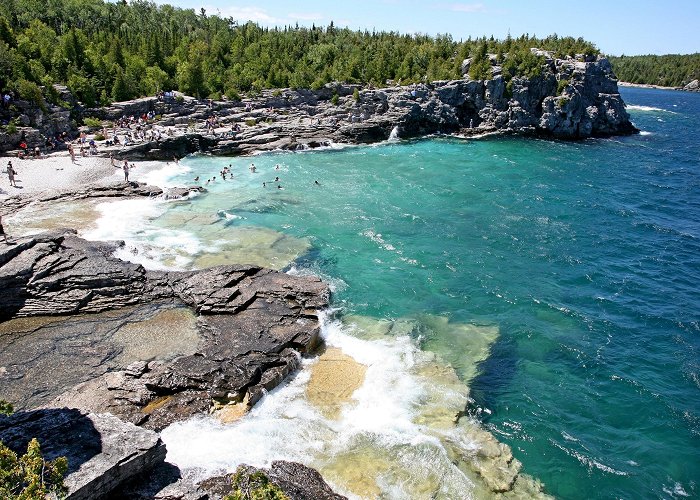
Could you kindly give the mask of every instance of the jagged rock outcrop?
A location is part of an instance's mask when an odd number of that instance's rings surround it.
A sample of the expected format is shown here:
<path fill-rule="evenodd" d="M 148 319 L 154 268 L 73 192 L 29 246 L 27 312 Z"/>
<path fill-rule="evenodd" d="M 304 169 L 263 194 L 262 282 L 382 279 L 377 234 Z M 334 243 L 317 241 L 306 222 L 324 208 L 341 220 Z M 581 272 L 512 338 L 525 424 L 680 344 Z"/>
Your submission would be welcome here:
<path fill-rule="evenodd" d="M 315 91 L 286 89 L 265 90 L 258 96 L 240 101 L 200 101 L 190 98 L 159 100 L 154 97 L 119 103 L 103 108 L 81 110 L 82 115 L 113 121 L 124 116 L 140 116 L 152 110 L 159 118 L 147 127 L 168 128 L 168 133 L 157 135 L 157 139 L 119 147 L 113 151 L 118 158 L 166 160 L 196 152 L 207 152 L 219 155 L 237 155 L 277 149 L 304 149 L 327 145 L 333 142 L 368 143 L 387 139 L 395 127 L 400 137 L 413 137 L 435 133 L 461 133 L 472 134 L 495 131 L 570 139 L 635 133 L 618 91 L 617 82 L 608 60 L 602 56 L 556 59 L 551 52 L 532 49 L 542 62 L 538 76 L 507 78 L 495 55 L 490 56 L 492 78 L 488 80 L 459 79 L 412 86 L 361 90 L 359 86 L 334 83 Z M 220 128 L 232 126 L 234 130 L 214 135 L 204 127 L 205 119 L 218 116 Z M 0 133 L 0 150 L 7 150 L 14 139 L 3 142 Z M 463 73 L 468 73 L 471 61 L 467 58 L 462 65 Z M 359 94 L 356 100 L 353 94 L 357 89 Z"/>
<path fill-rule="evenodd" d="M 700 82 L 697 78 L 683 87 L 683 90 L 690 91 L 700 91 Z"/>
<path fill-rule="evenodd" d="M 67 500 L 90 500 L 107 496 L 114 490 L 163 463 L 167 451 L 157 433 L 123 422 L 110 414 L 86 414 L 75 409 L 60 408 L 20 412 L 8 417 L 0 417 L 0 441 L 18 454 L 25 454 L 29 441 L 33 438 L 39 440 L 44 459 L 51 460 L 64 455 L 68 461 L 68 474 L 64 482 L 68 489 Z"/>
<path fill-rule="evenodd" d="M 9 418 L 0 418 L 0 441 L 21 452 L 30 438 L 37 436 L 48 459 L 68 455 L 70 471 L 67 481 L 71 499 L 100 498 L 108 494 L 116 498 L 180 498 L 195 499 L 220 498 L 181 478 L 176 468 L 163 463 L 166 450 L 156 434 L 146 429 L 159 430 L 173 422 L 211 411 L 214 406 L 231 403 L 249 407 L 300 365 L 300 354 L 316 348 L 319 332 L 318 311 L 329 304 L 329 288 L 316 278 L 291 276 L 253 266 L 224 266 L 193 272 L 154 272 L 111 256 L 120 243 L 85 242 L 69 229 L 23 238 L 0 248 L 0 318 L 99 312 L 131 305 L 162 301 L 185 304 L 201 314 L 197 324 L 202 340 L 194 354 L 180 356 L 169 361 L 137 361 L 120 370 L 109 372 L 67 391 L 41 410 L 22 411 Z M 288 464 L 273 473 L 296 498 L 336 498 L 317 472 L 298 464 Z M 139 483 L 131 479 L 140 474 Z"/>

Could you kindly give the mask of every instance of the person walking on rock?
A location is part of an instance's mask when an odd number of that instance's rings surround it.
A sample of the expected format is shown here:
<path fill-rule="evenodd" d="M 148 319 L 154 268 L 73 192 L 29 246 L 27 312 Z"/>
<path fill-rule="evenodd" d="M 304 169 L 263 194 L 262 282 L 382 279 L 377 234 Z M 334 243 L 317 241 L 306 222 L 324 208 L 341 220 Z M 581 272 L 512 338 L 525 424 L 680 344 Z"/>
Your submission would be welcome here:
<path fill-rule="evenodd" d="M 129 181 L 129 166 L 128 161 L 125 160 L 123 164 L 123 170 L 126 183 L 127 182 Z"/>

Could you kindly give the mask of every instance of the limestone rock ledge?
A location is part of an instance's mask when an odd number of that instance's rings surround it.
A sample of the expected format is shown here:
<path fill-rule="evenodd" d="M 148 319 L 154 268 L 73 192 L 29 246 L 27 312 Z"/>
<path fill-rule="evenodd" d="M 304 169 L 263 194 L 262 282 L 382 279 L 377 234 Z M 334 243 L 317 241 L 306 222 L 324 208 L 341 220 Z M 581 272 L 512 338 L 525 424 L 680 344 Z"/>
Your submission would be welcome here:
<path fill-rule="evenodd" d="M 99 498 L 117 494 L 139 473 L 141 484 L 163 480 L 162 488 L 142 498 L 215 498 L 181 479 L 177 470 L 170 472 L 164 463 L 165 447 L 155 432 L 176 421 L 210 411 L 216 404 L 234 402 L 250 406 L 299 366 L 301 354 L 315 349 L 320 334 L 319 310 L 329 305 L 329 288 L 317 278 L 292 276 L 251 265 L 231 265 L 190 272 L 147 271 L 143 267 L 112 257 L 121 242 L 90 242 L 78 237 L 73 230 L 64 229 L 18 239 L 0 248 L 0 321 L 21 317 L 82 314 L 106 311 L 132 305 L 161 302 L 187 305 L 200 314 L 196 327 L 203 339 L 196 353 L 165 361 L 138 361 L 119 371 L 113 371 L 68 390 L 43 409 L 18 412 L 10 417 L 0 418 L 0 440 L 16 451 L 24 451 L 30 438 L 37 437 L 48 460 L 63 455 L 69 459 L 69 499 Z"/>
<path fill-rule="evenodd" d="M 126 262 L 111 256 L 120 243 L 89 242 L 80 238 L 70 229 L 17 239 L 14 244 L 0 247 L 0 320 L 17 317 L 90 313 L 157 301 L 171 301 L 189 306 L 199 313 L 198 329 L 204 340 L 197 353 L 167 362 L 137 362 L 120 371 L 112 372 L 74 388 L 58 398 L 51 406 L 58 407 L 68 406 L 88 411 L 107 411 L 135 424 L 158 430 L 174 422 L 211 409 L 215 402 L 242 402 L 251 406 L 299 366 L 299 354 L 313 350 L 318 341 L 320 330 L 318 311 L 328 305 L 330 289 L 317 278 L 292 276 L 251 265 L 220 266 L 200 271 L 178 272 L 147 271 L 139 265 Z"/>

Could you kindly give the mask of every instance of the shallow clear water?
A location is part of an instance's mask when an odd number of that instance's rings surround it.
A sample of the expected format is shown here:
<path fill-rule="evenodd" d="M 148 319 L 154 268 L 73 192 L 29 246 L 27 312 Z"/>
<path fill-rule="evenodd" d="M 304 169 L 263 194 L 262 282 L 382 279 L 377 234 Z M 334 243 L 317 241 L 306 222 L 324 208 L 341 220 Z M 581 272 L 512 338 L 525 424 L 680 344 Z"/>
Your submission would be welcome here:
<path fill-rule="evenodd" d="M 172 184 L 217 177 L 194 202 L 166 206 L 149 230 L 136 231 L 128 223 L 128 237 L 146 258 L 160 258 L 160 264 L 192 267 L 224 251 L 246 231 L 264 227 L 271 265 L 313 271 L 334 284 L 334 304 L 348 314 L 393 319 L 443 317 L 452 323 L 496 327 L 500 333 L 472 386 L 472 411 L 524 463 L 524 471 L 544 481 L 547 492 L 562 498 L 662 498 L 699 495 L 700 487 L 700 177 L 700 94 L 638 89 L 622 89 L 634 122 L 644 132 L 639 136 L 571 143 L 530 139 L 498 138 L 468 141 L 441 138 L 316 152 L 268 154 L 250 158 L 189 157 L 164 174 Z M 446 328 L 421 329 L 423 348 L 439 353 L 467 379 L 471 378 L 463 341 Z M 178 255 L 163 259 L 157 251 L 144 250 L 143 242 Z M 231 163 L 234 179 L 221 180 L 219 170 Z M 255 262 L 256 248 L 242 251 Z M 252 161 L 259 172 L 248 171 Z"/>

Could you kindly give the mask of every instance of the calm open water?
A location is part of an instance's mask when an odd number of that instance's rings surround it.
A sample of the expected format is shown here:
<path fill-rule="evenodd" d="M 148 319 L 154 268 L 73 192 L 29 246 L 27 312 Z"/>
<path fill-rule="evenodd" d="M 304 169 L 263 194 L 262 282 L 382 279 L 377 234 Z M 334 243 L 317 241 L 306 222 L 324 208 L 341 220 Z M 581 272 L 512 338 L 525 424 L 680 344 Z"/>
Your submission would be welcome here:
<path fill-rule="evenodd" d="M 700 94 L 640 89 L 621 89 L 634 122 L 643 132 L 639 136 L 571 142 L 496 137 L 469 141 L 440 138 L 314 152 L 273 154 L 232 159 L 195 156 L 184 160 L 168 175 L 174 184 L 217 176 L 207 193 L 189 204 L 172 206 L 156 223 L 161 229 L 141 234 L 144 238 L 163 239 L 166 230 L 178 231 L 166 244 L 186 254 L 215 253 L 225 247 L 228 232 L 264 227 L 294 238 L 274 245 L 303 250 L 293 267 L 314 271 L 335 285 L 334 304 L 347 314 L 393 319 L 438 315 L 453 322 L 498 327 L 501 333 L 472 383 L 472 414 L 500 439 L 510 445 L 527 473 L 543 481 L 547 492 L 561 498 L 647 498 L 696 497 L 700 494 L 700 194 Z M 459 371 L 463 354 L 454 340 L 428 329 L 422 345 L 445 356 Z M 222 182 L 218 171 L 231 163 L 235 178 Z M 252 161 L 258 166 L 256 175 L 247 170 Z M 307 246 L 294 246 L 297 237 Z"/>

